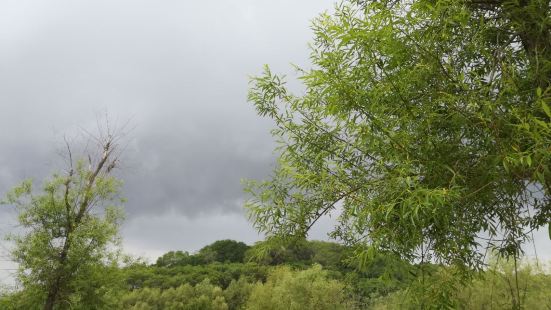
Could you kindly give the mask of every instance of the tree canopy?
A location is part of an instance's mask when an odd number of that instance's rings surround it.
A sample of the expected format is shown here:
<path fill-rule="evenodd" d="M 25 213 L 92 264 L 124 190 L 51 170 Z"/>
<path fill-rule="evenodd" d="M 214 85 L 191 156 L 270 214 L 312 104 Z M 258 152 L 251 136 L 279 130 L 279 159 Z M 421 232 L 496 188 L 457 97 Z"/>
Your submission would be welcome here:
<path fill-rule="evenodd" d="M 16 302 L 22 304 L 22 308 L 35 308 L 42 304 L 45 309 L 60 309 L 71 308 L 76 304 L 85 304 L 91 307 L 100 308 L 113 301 L 111 285 L 117 285 L 117 278 L 109 271 L 117 267 L 119 250 L 118 229 L 123 217 L 122 209 L 118 205 L 123 202 L 119 195 L 121 182 L 110 174 L 118 159 L 115 153 L 117 138 L 109 132 L 105 135 L 94 139 L 98 144 L 97 156 L 88 155 L 88 159 L 73 161 L 71 148 L 67 145 L 68 170 L 64 173 L 56 174 L 44 183 L 40 191 L 33 190 L 32 181 L 25 181 L 8 194 L 5 203 L 15 205 L 19 213 L 19 223 L 24 229 L 22 234 L 9 237 L 15 244 L 12 254 L 14 261 L 18 263 L 17 279 L 25 289 Z"/>
<path fill-rule="evenodd" d="M 202 248 L 198 253 L 203 257 L 205 261 L 210 262 L 214 261 L 219 262 L 243 262 L 244 256 L 249 247 L 245 243 L 227 239 L 225 240 L 219 240 L 209 245 Z"/>
<path fill-rule="evenodd" d="M 481 267 L 486 248 L 496 248 L 505 256 L 518 257 L 531 232 L 549 224 L 551 188 L 551 31 L 550 2 L 543 0 L 399 0 L 373 1 L 352 0 L 339 3 L 332 14 L 323 14 L 313 21 L 314 40 L 311 46 L 312 69 L 299 69 L 306 91 L 300 97 L 287 90 L 284 78 L 274 74 L 266 67 L 264 74 L 253 79 L 249 97 L 260 115 L 272 118 L 277 126 L 273 131 L 280 144 L 278 165 L 270 181 L 249 183 L 246 188 L 252 195 L 247 207 L 256 228 L 272 236 L 304 236 L 319 218 L 331 212 L 339 213 L 338 223 L 331 235 L 352 244 L 367 246 L 362 255 L 369 257 L 377 250 L 396 253 L 409 260 L 433 260 L 464 267 Z"/>
<path fill-rule="evenodd" d="M 189 265 L 202 265 L 215 262 L 226 263 L 239 263 L 244 261 L 245 254 L 249 248 L 249 246 L 242 242 L 227 239 L 225 240 L 219 240 L 200 249 L 198 253 L 194 254 L 189 254 L 188 252 L 178 251 L 171 251 L 166 253 L 157 259 L 156 266 L 166 267 Z"/>

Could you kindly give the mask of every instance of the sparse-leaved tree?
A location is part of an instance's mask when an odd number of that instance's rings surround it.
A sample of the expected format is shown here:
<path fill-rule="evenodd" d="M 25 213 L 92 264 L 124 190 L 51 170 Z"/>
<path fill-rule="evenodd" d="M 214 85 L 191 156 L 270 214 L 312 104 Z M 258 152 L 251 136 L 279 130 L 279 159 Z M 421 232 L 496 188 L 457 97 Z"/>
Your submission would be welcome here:
<path fill-rule="evenodd" d="M 93 308 L 102 308 L 112 292 L 107 282 L 113 274 L 108 273 L 109 265 L 114 263 L 118 252 L 118 230 L 122 217 L 120 192 L 121 182 L 111 175 L 117 164 L 118 157 L 117 150 L 118 136 L 110 132 L 92 139 L 97 145 L 97 154 L 90 153 L 84 160 L 75 160 L 67 142 L 68 169 L 65 173 L 55 174 L 47 180 L 39 191 L 35 191 L 30 181 L 24 182 L 8 194 L 6 202 L 17 207 L 19 214 L 19 222 L 23 229 L 23 234 L 10 236 L 15 244 L 12 255 L 19 266 L 18 279 L 24 288 L 20 295 L 23 300 L 17 302 L 24 308 L 63 309 L 73 308 L 78 305 Z"/>

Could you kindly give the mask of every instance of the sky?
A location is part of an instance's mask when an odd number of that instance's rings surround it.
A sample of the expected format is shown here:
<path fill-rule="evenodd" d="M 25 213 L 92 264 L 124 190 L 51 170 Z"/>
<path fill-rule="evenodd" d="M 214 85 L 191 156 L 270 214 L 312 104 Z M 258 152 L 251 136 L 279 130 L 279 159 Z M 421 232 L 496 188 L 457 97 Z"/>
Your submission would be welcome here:
<path fill-rule="evenodd" d="M 261 239 L 246 219 L 243 207 L 244 196 L 241 180 L 267 178 L 275 164 L 274 141 L 270 134 L 272 122 L 257 115 L 252 105 L 246 99 L 250 77 L 261 73 L 264 64 L 269 64 L 274 71 L 293 77 L 297 75 L 291 64 L 308 67 L 308 43 L 311 39 L 310 21 L 320 13 L 333 8 L 333 0 L 214 0 L 202 1 L 104 0 L 84 1 L 0 0 L 0 195 L 24 179 L 33 178 L 38 185 L 53 172 L 65 169 L 60 156 L 65 136 L 71 141 L 78 141 L 82 129 L 94 132 L 97 120 L 107 114 L 112 123 L 126 124 L 125 149 L 117 176 L 124 180 L 126 219 L 122 227 L 123 246 L 128 253 L 152 260 L 170 250 L 195 251 L 216 240 L 229 238 L 251 243 Z M 0 235 L 15 230 L 15 211 L 3 205 L 0 209 Z M 6 243 L 0 247 L 0 265 L 9 270 Z M 322 225 L 312 236 L 318 239 L 327 237 Z"/>
<path fill-rule="evenodd" d="M 260 73 L 264 64 L 269 64 L 273 71 L 297 77 L 291 63 L 308 69 L 308 43 L 311 39 L 310 21 L 320 13 L 332 9 L 334 0 L 206 0 L 202 1 L 150 0 L 0 0 L 0 191 L 2 195 L 21 180 L 32 178 L 38 183 L 51 174 L 64 168 L 59 156 L 64 136 L 77 140 L 82 129 L 94 131 L 97 119 L 106 114 L 114 123 L 129 124 L 119 177 L 124 180 L 126 219 L 122 227 L 123 247 L 129 254 L 153 259 L 170 250 L 195 251 L 216 240 L 229 238 L 251 243 L 263 238 L 252 229 L 244 214 L 242 180 L 267 178 L 275 164 L 274 141 L 270 134 L 272 121 L 257 116 L 252 105 L 246 101 L 249 77 Z M 0 208 L 0 235 L 14 230 L 14 211 L 4 206 Z M 537 232 L 538 255 L 551 257 L 550 245 L 545 232 Z M 311 234 L 312 238 L 324 239 L 333 221 L 325 218 Z M 10 268 L 5 244 L 0 244 L 0 267 Z M 300 84 L 290 84 L 300 93 Z"/>

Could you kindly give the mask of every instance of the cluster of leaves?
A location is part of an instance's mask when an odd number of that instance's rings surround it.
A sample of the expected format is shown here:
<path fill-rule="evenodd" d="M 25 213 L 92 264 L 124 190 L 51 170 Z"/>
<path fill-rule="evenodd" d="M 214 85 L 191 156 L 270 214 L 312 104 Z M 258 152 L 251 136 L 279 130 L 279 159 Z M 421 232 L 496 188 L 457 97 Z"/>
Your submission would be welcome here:
<path fill-rule="evenodd" d="M 15 205 L 19 212 L 19 223 L 25 230 L 25 235 L 10 235 L 7 239 L 14 242 L 14 249 L 11 254 L 14 260 L 18 263 L 17 278 L 24 290 L 12 296 L 13 306 L 32 309 L 48 300 L 51 307 L 56 303 L 62 308 L 70 308 L 77 304 L 86 304 L 92 307 L 101 307 L 112 302 L 119 288 L 116 276 L 108 270 L 117 270 L 120 256 L 118 228 L 123 217 L 122 209 L 115 204 L 122 203 L 118 195 L 121 182 L 98 169 L 96 173 L 88 168 L 81 160 L 67 175 L 55 175 L 44 183 L 41 192 L 35 193 L 31 181 L 25 181 L 7 195 L 5 203 Z"/>
<path fill-rule="evenodd" d="M 425 264 L 411 265 L 395 257 L 378 254 L 362 265 L 355 256 L 349 257 L 353 249 L 334 243 L 315 241 L 304 241 L 297 244 L 287 244 L 265 241 L 253 245 L 245 257 L 257 259 L 257 262 L 175 266 L 171 267 L 141 266 L 142 282 L 135 282 L 138 269 L 127 268 L 127 284 L 137 285 L 123 297 L 125 308 L 144 309 L 160 309 L 170 304 L 175 309 L 193 309 L 192 304 L 203 302 L 203 309 L 433 309 L 450 308 L 475 309 L 483 305 L 496 308 L 523 308 L 544 309 L 550 302 L 548 292 L 551 287 L 551 276 L 538 266 L 522 263 L 516 271 L 512 261 L 495 258 L 485 270 L 475 274 L 471 283 L 456 274 L 463 269 L 443 265 Z M 264 252 L 268 248 L 268 257 L 253 255 L 253 250 Z M 188 297 L 169 298 L 178 292 Z M 326 262 L 323 266 L 319 264 L 318 257 L 323 257 Z M 200 293 L 194 293 L 194 287 L 199 287 Z M 222 269 L 227 277 L 220 277 Z M 518 287 L 521 292 L 518 296 L 515 291 Z M 360 264 L 364 270 L 357 269 Z"/>
<path fill-rule="evenodd" d="M 206 279 L 195 285 L 185 284 L 175 288 L 162 289 L 156 288 L 145 288 L 132 291 L 122 297 L 121 307 L 125 309 L 241 309 L 286 309 L 353 309 L 345 293 L 345 286 L 342 282 L 330 278 L 327 272 L 319 265 L 314 265 L 312 268 L 296 271 L 287 266 L 274 267 L 270 272 L 265 282 L 250 282 L 242 278 L 231 282 L 226 289 L 213 285 Z"/>
<path fill-rule="evenodd" d="M 314 41 L 311 47 L 312 69 L 299 71 L 306 90 L 304 95 L 296 96 L 287 91 L 284 80 L 266 68 L 264 75 L 253 79 L 249 97 L 259 114 L 275 120 L 274 135 L 280 144 L 279 164 L 270 181 L 252 182 L 246 186 L 252 197 L 247 205 L 256 229 L 271 236 L 304 236 L 319 218 L 331 212 L 340 214 L 332 236 L 346 242 L 397 254 L 410 261 L 431 260 L 472 270 L 483 267 L 483 251 L 488 247 L 497 248 L 503 256 L 518 258 L 531 231 L 547 225 L 551 216 L 551 103 L 551 4 L 543 0 L 499 0 L 495 1 L 449 0 L 395 0 L 371 1 L 349 0 L 338 4 L 333 14 L 323 14 L 313 22 Z"/>
<path fill-rule="evenodd" d="M 319 264 L 329 269 L 338 270 L 350 269 L 351 263 L 345 260 L 353 253 L 352 249 L 336 243 L 320 241 L 295 240 L 291 242 L 273 239 L 259 242 L 250 247 L 241 242 L 230 240 L 220 240 L 199 250 L 196 254 L 180 251 L 171 251 L 158 258 L 155 266 L 160 268 L 155 272 L 159 274 L 168 273 L 178 273 L 184 270 L 187 275 L 204 274 L 219 285 L 226 286 L 227 282 L 215 280 L 225 278 L 216 273 L 237 275 L 238 274 L 245 275 L 245 271 L 237 271 L 241 268 L 251 270 L 264 266 L 272 266 L 284 264 L 300 268 L 306 268 L 314 264 Z M 134 266 L 135 272 L 140 271 L 140 266 Z M 254 278 L 265 280 L 265 271 L 263 276 Z M 196 280 L 188 278 L 190 283 L 197 283 Z M 152 268 L 144 265 L 145 270 Z M 251 276 L 254 272 L 247 273 Z"/>
<path fill-rule="evenodd" d="M 484 304 L 500 308 L 516 303 L 538 309 L 551 302 L 547 293 L 551 286 L 551 277 L 540 268 L 522 264 L 517 274 L 511 262 L 505 264 L 502 259 L 498 265 L 497 258 L 488 270 L 477 275 L 472 283 L 457 281 L 460 269 L 429 264 L 412 265 L 393 256 L 377 254 L 367 262 L 360 262 L 358 257 L 352 255 L 354 249 L 336 243 L 317 241 L 304 241 L 287 244 L 270 240 L 257 243 L 249 248 L 243 257 L 254 261 L 244 262 L 217 262 L 194 265 L 177 263 L 161 266 L 157 264 L 131 263 L 123 269 L 116 265 L 97 264 L 80 281 L 75 283 L 70 305 L 74 309 L 270 309 L 361 309 L 428 308 L 432 305 L 471 308 Z M 0 309 L 42 309 L 43 293 L 31 286 L 5 295 L 0 298 Z M 520 288 L 520 295 L 510 294 L 516 287 Z M 241 247 L 232 247 L 236 252 L 242 253 Z M 169 252 L 162 257 L 172 256 L 174 252 Z M 514 299 L 521 297 L 520 304 Z"/>
<path fill-rule="evenodd" d="M 240 309 L 249 303 L 251 291 L 257 292 L 255 296 L 264 296 L 256 298 L 257 308 L 265 307 L 266 293 L 276 290 L 288 293 L 288 285 L 307 285 L 310 281 L 292 284 L 292 279 L 303 275 L 300 271 L 307 270 L 313 266 L 318 266 L 315 272 L 308 272 L 303 276 L 307 278 L 315 273 L 320 275 L 323 279 L 339 287 L 339 291 L 348 301 L 347 307 L 353 305 L 368 305 L 373 296 L 384 296 L 391 292 L 404 288 L 413 278 L 414 267 L 389 256 L 377 255 L 365 266 L 364 271 L 358 271 L 359 262 L 355 259 L 349 259 L 353 249 L 336 243 L 319 241 L 296 241 L 291 243 L 273 240 L 259 242 L 247 249 L 243 256 L 243 262 L 223 263 L 218 262 L 206 263 L 200 260 L 190 260 L 190 257 L 196 257 L 201 255 L 202 250 L 193 255 L 176 252 L 170 252 L 164 255 L 153 265 L 139 264 L 127 267 L 124 272 L 127 286 L 132 292 L 147 289 L 153 289 L 160 294 L 166 290 L 178 289 L 184 285 L 192 286 L 207 282 L 221 289 L 229 309 Z M 283 309 L 289 305 L 280 300 L 272 309 Z M 307 309 L 304 299 L 300 299 L 300 307 Z M 235 252 L 242 253 L 241 247 L 232 247 Z M 294 297 L 285 302 L 296 302 Z M 224 240 L 226 244 L 238 242 Z M 206 249 L 217 248 L 209 244 Z M 230 252 L 224 251 L 226 255 L 232 256 Z M 274 272 L 282 275 L 274 277 Z M 216 241 L 213 245 L 221 243 Z M 318 270 L 323 267 L 323 271 Z"/>
<path fill-rule="evenodd" d="M 190 265 L 185 266 L 163 267 L 143 265 L 136 265 L 125 268 L 126 285 L 131 289 L 135 289 L 147 287 L 164 289 L 169 288 L 174 288 L 187 283 L 195 285 L 207 279 L 213 284 L 225 288 L 234 280 L 241 278 L 245 278 L 253 282 L 265 280 L 269 269 L 267 266 L 250 263 L 228 263 L 224 264 L 220 263 L 213 263 L 213 264 L 194 266 Z"/>
<path fill-rule="evenodd" d="M 293 240 L 289 243 L 287 240 L 275 239 L 271 239 L 257 243 L 248 250 L 245 256 L 245 261 L 252 261 L 266 265 L 274 265 L 285 264 L 297 266 L 309 266 L 313 264 L 320 264 L 327 268 L 337 269 L 343 267 L 345 263 L 345 259 L 351 251 L 346 247 L 336 243 L 319 241 Z"/>
<path fill-rule="evenodd" d="M 551 277 L 550 270 L 545 270 L 545 266 L 538 262 L 522 261 L 517 268 L 513 261 L 502 260 L 495 258 L 487 270 L 473 281 L 461 289 L 458 295 L 458 303 L 462 305 L 466 308 L 483 307 L 497 309 L 513 308 L 526 309 L 551 309 Z"/>
<path fill-rule="evenodd" d="M 298 269 L 305 269 L 317 263 L 332 272 L 334 276 L 344 278 L 344 274 L 356 273 L 356 277 L 349 276 L 360 284 L 360 279 L 371 279 L 386 276 L 398 279 L 400 281 L 406 281 L 410 265 L 389 256 L 378 255 L 366 265 L 363 272 L 359 272 L 357 268 L 360 264 L 356 259 L 350 259 L 354 249 L 336 243 L 320 241 L 309 241 L 303 240 L 290 243 L 279 241 L 270 240 L 258 242 L 244 252 L 242 262 L 217 262 L 207 263 L 203 260 L 195 257 L 201 257 L 201 249 L 197 254 L 191 255 L 184 252 L 169 252 L 160 257 L 155 265 L 135 264 L 125 269 L 128 287 L 133 288 L 151 287 L 162 288 L 173 288 L 186 283 L 194 285 L 208 278 L 212 284 L 225 288 L 234 280 L 244 278 L 251 282 L 265 281 L 271 266 L 282 265 L 291 266 Z M 243 254 L 241 247 L 233 247 L 234 251 L 239 255 Z M 221 243 L 217 241 L 203 249 L 212 249 L 214 245 Z M 223 240 L 224 243 L 239 243 L 231 240 Z M 235 255 L 225 251 L 225 255 Z"/>
<path fill-rule="evenodd" d="M 476 274 L 472 282 L 456 285 L 446 290 L 438 286 L 451 284 L 450 278 L 457 278 L 452 268 L 435 268 L 429 272 L 424 282 L 418 281 L 408 288 L 394 292 L 384 297 L 380 297 L 373 301 L 372 309 L 418 309 L 422 308 L 429 309 L 440 309 L 432 303 L 436 299 L 443 299 L 450 309 L 549 309 L 551 305 L 551 298 L 549 294 L 551 290 L 551 275 L 540 263 L 524 261 L 516 267 L 513 260 L 508 261 L 495 257 L 487 269 Z"/>
<path fill-rule="evenodd" d="M 122 269 L 116 264 L 97 263 L 85 266 L 84 270 L 78 272 L 78 277 L 72 281 L 69 289 L 71 294 L 65 294 L 64 297 L 58 305 L 56 309 L 113 309 L 118 303 L 121 297 L 128 291 L 124 281 L 125 277 Z M 0 292 L 0 309 L 13 310 L 40 310 L 44 308 L 45 292 L 43 288 L 38 285 L 31 285 L 22 287 L 15 289 L 7 289 Z"/>
<path fill-rule="evenodd" d="M 171 288 L 164 290 L 156 288 L 146 288 L 132 291 L 121 298 L 121 309 L 143 310 L 154 309 L 193 309 L 216 310 L 227 310 L 228 308 L 224 298 L 222 289 L 211 284 L 206 279 L 200 283 L 194 286 L 187 284 L 182 285 L 176 288 Z"/>
<path fill-rule="evenodd" d="M 200 249 L 197 254 L 189 254 L 188 252 L 178 251 L 170 251 L 157 259 L 156 265 L 160 267 L 166 267 L 190 265 L 202 265 L 215 262 L 226 263 L 235 263 L 244 261 L 245 254 L 250 247 L 244 243 L 232 240 L 218 240 L 211 244 Z"/>
<path fill-rule="evenodd" d="M 345 285 L 341 282 L 334 279 L 330 279 L 327 272 L 323 270 L 320 265 L 314 265 L 312 268 L 296 272 L 285 266 L 277 268 L 272 272 L 265 284 L 257 283 L 253 288 L 248 301 L 246 305 L 246 309 L 257 310 L 265 309 L 270 310 L 280 310 L 288 309 L 295 310 L 306 309 L 304 310 L 325 309 L 352 309 L 351 305 L 345 293 Z"/>

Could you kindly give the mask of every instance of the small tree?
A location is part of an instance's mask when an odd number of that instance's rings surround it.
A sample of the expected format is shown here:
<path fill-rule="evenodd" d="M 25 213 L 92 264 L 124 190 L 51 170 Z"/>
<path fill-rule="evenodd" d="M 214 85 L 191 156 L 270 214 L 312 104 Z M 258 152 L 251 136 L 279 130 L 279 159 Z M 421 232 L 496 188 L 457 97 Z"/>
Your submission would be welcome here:
<path fill-rule="evenodd" d="M 199 255 L 203 257 L 204 261 L 207 263 L 215 261 L 218 262 L 243 262 L 244 257 L 245 253 L 249 248 L 245 243 L 227 239 L 225 240 L 218 240 L 211 244 L 204 247 L 199 251 Z"/>
<path fill-rule="evenodd" d="M 74 161 L 68 142 L 67 149 L 69 168 L 64 174 L 56 174 L 44 184 L 41 191 L 34 192 L 31 181 L 25 181 L 7 195 L 7 203 L 16 206 L 19 211 L 19 221 L 24 230 L 24 234 L 9 237 L 16 244 L 12 254 L 15 261 L 19 264 L 18 279 L 29 294 L 23 295 L 31 305 L 44 304 L 43 309 L 70 308 L 76 304 L 85 304 L 92 307 L 109 295 L 103 282 L 108 275 L 104 272 L 97 272 L 98 268 L 107 268 L 107 263 L 112 262 L 118 252 L 113 250 L 117 244 L 118 228 L 123 215 L 121 209 L 115 205 L 123 201 L 119 198 L 121 182 L 110 175 L 117 163 L 117 136 L 108 132 L 94 139 L 97 144 L 99 154 L 88 154 L 87 159 Z"/>
<path fill-rule="evenodd" d="M 185 252 L 179 251 L 169 251 L 163 255 L 158 258 L 155 264 L 160 267 L 169 267 L 187 265 L 196 265 L 194 260 L 196 260 L 194 256 L 189 254 L 186 250 Z"/>
<path fill-rule="evenodd" d="M 353 309 L 352 305 L 348 303 L 344 291 L 345 285 L 334 279 L 329 279 L 326 271 L 324 271 L 320 265 L 315 265 L 311 268 L 303 271 L 293 271 L 287 267 L 279 267 L 272 272 L 265 284 L 258 282 L 252 290 L 250 297 L 245 308 L 253 310 L 258 309 L 270 310 L 289 309 L 314 309 L 318 310 L 325 309 Z"/>
<path fill-rule="evenodd" d="M 225 301 L 222 289 L 209 283 L 210 282 L 206 279 L 194 286 L 187 283 L 175 288 L 171 288 L 164 290 L 157 288 L 146 288 L 135 290 L 126 294 L 121 298 L 120 309 L 130 309 L 134 310 L 143 309 L 193 309 L 216 310 L 228 310 L 228 306 Z"/>

